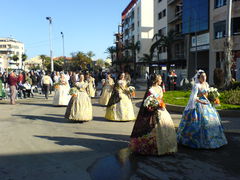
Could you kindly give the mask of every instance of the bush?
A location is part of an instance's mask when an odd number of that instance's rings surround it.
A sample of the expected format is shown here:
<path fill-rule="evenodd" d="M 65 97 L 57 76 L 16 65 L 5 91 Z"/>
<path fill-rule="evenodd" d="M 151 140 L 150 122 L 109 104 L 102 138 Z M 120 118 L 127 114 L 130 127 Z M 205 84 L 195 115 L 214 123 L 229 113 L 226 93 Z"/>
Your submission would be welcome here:
<path fill-rule="evenodd" d="M 224 85 L 224 71 L 222 69 L 218 68 L 217 67 L 214 71 L 214 84 L 215 84 L 217 88 L 222 88 Z"/>
<path fill-rule="evenodd" d="M 231 83 L 227 88 L 227 90 L 240 90 L 240 82 L 236 81 L 235 82 L 231 82 Z"/>
<path fill-rule="evenodd" d="M 220 98 L 221 102 L 222 102 L 226 104 L 240 105 L 240 89 L 236 89 L 236 90 L 223 91 L 221 94 Z"/>

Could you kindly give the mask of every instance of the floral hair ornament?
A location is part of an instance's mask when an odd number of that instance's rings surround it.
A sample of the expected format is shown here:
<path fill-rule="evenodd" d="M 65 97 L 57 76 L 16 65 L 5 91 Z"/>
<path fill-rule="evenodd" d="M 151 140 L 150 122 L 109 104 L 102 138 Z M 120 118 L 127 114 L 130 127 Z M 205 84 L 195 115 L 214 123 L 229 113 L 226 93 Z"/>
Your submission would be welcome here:
<path fill-rule="evenodd" d="M 199 83 L 198 77 L 199 77 L 201 73 L 205 73 L 205 71 L 200 69 L 199 69 L 195 75 L 194 78 L 195 85 L 197 83 Z"/>

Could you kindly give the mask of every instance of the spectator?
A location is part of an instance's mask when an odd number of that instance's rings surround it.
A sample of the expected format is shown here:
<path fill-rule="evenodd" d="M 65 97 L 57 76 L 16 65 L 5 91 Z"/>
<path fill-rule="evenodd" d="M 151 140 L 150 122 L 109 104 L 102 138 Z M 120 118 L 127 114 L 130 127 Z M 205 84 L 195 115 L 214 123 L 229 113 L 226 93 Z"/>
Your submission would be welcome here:
<path fill-rule="evenodd" d="M 16 76 L 15 72 L 12 71 L 9 75 L 8 78 L 8 82 L 10 89 L 10 104 L 14 105 L 17 103 L 15 102 L 17 90 L 16 89 L 18 81 L 18 77 Z"/>
<path fill-rule="evenodd" d="M 50 76 L 49 77 L 49 73 L 45 73 L 47 74 L 43 76 L 41 81 L 41 85 L 42 85 L 46 100 L 47 98 L 48 100 L 48 96 L 50 88 L 53 84 L 53 82 Z"/>

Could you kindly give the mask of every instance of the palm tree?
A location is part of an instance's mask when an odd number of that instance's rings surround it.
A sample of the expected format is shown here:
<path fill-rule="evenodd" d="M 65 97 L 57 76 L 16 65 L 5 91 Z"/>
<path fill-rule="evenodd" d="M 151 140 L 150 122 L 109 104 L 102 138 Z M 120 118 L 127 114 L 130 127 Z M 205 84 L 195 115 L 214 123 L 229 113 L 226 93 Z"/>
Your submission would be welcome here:
<path fill-rule="evenodd" d="M 138 40 L 135 44 L 133 43 L 129 43 L 128 47 L 127 45 L 125 49 L 130 49 L 132 53 L 132 57 L 134 66 L 134 76 L 133 77 L 135 81 L 136 79 L 136 51 L 139 51 L 140 49 L 140 43 Z"/>
<path fill-rule="evenodd" d="M 45 68 L 44 65 L 47 58 L 47 56 L 42 54 L 42 55 L 39 56 L 42 61 L 42 65 L 43 69 Z"/>
<path fill-rule="evenodd" d="M 146 63 L 147 65 L 148 63 L 149 71 L 151 72 L 149 72 L 151 75 L 152 71 L 150 67 L 151 61 L 152 63 L 152 57 L 153 59 L 152 54 L 143 54 L 143 57 L 139 60 Z"/>
<path fill-rule="evenodd" d="M 16 62 L 20 59 L 19 58 L 17 55 L 13 55 L 12 59 L 14 59 L 12 60 Z M 19 64 L 16 63 L 16 64 L 19 68 Z"/>
<path fill-rule="evenodd" d="M 22 66 L 23 68 L 23 63 L 27 58 L 27 56 L 24 52 L 24 54 L 22 54 Z"/>
<path fill-rule="evenodd" d="M 170 62 L 172 58 L 172 53 L 171 51 L 173 43 L 175 40 L 177 36 L 176 32 L 174 30 L 170 30 L 167 35 L 167 36 L 157 34 L 153 36 L 155 37 L 153 38 L 156 38 L 156 42 L 152 44 L 151 48 L 150 49 L 150 53 L 152 57 L 156 48 L 158 50 L 158 54 L 159 56 L 159 51 L 161 47 L 165 47 L 167 50 L 167 74 L 170 68 Z"/>
<path fill-rule="evenodd" d="M 105 53 L 109 54 L 113 62 L 113 54 L 116 53 L 116 47 L 115 46 L 111 46 L 106 49 Z"/>

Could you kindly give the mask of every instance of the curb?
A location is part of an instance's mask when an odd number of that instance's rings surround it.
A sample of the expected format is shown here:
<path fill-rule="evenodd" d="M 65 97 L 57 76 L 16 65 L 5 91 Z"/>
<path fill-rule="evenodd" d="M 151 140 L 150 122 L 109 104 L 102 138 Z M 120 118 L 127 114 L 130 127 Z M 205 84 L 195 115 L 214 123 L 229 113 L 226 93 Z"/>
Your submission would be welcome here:
<path fill-rule="evenodd" d="M 217 110 L 220 116 L 223 117 L 238 118 L 240 119 L 240 111 L 238 110 Z M 181 106 L 169 104 L 165 104 L 167 105 L 167 110 L 170 111 L 180 113 L 182 114 L 185 108 L 185 106 Z"/>

